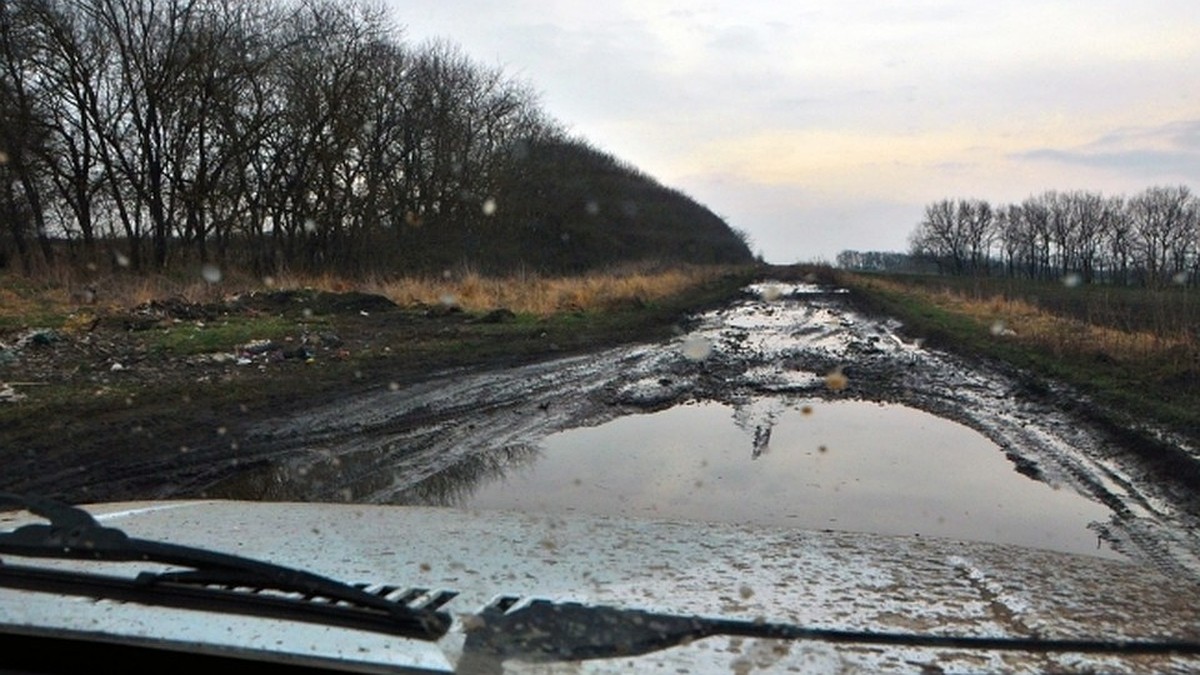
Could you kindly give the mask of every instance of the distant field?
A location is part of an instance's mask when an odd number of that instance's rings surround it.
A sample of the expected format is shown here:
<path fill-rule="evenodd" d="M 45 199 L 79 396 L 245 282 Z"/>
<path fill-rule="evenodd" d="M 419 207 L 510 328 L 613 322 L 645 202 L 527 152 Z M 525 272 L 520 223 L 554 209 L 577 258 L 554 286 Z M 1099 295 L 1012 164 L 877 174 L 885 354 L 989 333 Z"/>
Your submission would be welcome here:
<path fill-rule="evenodd" d="M 1031 371 L 1073 384 L 1101 402 L 1134 419 L 1164 424 L 1200 444 L 1200 292 L 1182 287 L 1154 289 L 1075 285 L 1006 279 L 889 275 L 841 274 L 839 281 L 857 292 L 864 302 L 904 320 L 908 330 L 938 345 L 976 355 L 999 358 Z"/>

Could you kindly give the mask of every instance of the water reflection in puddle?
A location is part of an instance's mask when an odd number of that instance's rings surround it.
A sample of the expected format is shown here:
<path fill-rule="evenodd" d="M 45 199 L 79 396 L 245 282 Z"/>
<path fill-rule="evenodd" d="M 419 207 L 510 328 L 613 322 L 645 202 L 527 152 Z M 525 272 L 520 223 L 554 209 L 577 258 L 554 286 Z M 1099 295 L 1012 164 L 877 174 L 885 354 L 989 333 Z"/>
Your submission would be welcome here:
<path fill-rule="evenodd" d="M 1089 522 L 1108 520 L 1109 510 L 1067 488 L 1057 489 L 1019 474 L 993 443 L 964 426 L 910 408 L 862 402 L 798 402 L 793 405 L 762 401 L 737 410 L 713 403 L 680 406 L 659 413 L 625 417 L 595 428 L 574 429 L 547 438 L 540 459 L 483 484 L 462 502 L 463 506 L 528 510 L 545 513 L 576 512 L 750 523 L 987 541 L 1119 558 L 1086 527 Z"/>

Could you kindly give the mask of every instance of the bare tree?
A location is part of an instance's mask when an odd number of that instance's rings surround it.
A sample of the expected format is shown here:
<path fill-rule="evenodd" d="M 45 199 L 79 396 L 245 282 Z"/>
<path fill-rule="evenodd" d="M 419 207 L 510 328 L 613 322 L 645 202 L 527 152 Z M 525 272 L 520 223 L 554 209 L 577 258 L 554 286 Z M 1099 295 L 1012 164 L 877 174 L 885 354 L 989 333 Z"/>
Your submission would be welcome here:
<path fill-rule="evenodd" d="M 1189 205 L 1192 200 L 1190 192 L 1185 186 L 1172 187 L 1152 187 L 1130 199 L 1128 209 L 1134 236 L 1134 245 L 1142 266 L 1142 271 L 1146 285 L 1159 286 L 1168 283 L 1175 274 L 1186 270 L 1187 253 L 1194 240 L 1190 231 Z"/>

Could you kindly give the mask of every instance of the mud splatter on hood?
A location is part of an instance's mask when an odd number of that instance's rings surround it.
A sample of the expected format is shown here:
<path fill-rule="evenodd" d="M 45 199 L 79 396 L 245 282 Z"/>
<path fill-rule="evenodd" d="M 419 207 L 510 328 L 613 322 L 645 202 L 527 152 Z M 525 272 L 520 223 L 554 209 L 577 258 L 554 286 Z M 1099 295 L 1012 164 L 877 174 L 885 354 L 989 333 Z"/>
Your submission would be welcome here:
<path fill-rule="evenodd" d="M 217 501 L 92 506 L 100 522 L 139 537 L 217 549 L 294 566 L 343 580 L 458 591 L 448 608 L 457 618 L 450 634 L 435 644 L 355 632 L 110 602 L 25 594 L 18 603 L 1 590 L 4 623 L 132 635 L 139 638 L 328 657 L 448 670 L 460 659 L 472 616 L 499 595 L 748 620 L 788 621 L 810 627 L 981 636 L 1037 636 L 1045 638 L 1200 639 L 1200 589 L 1119 562 L 994 545 L 731 525 L 646 521 L 600 517 L 565 517 L 427 508 L 305 504 L 259 504 Z M 571 672 L 627 672 L 661 668 L 698 672 L 745 672 L 750 667 L 811 672 L 944 670 L 948 672 L 1025 672 L 1064 671 L 1143 672 L 1182 671 L 1200 666 L 1194 659 L 1168 656 L 1123 657 L 1012 653 L 709 637 L 681 647 L 640 657 L 569 664 Z M 58 561 L 59 566 L 99 565 Z M 23 522 L 9 516 L 5 527 Z"/>

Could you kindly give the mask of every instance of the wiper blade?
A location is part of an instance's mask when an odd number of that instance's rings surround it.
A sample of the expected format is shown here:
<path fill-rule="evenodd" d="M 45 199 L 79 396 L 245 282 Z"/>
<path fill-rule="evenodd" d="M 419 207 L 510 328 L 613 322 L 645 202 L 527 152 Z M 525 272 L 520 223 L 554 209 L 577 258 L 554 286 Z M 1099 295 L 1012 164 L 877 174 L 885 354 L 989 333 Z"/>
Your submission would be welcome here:
<path fill-rule="evenodd" d="M 87 511 L 54 500 L 0 493 L 0 506 L 16 506 L 48 519 L 49 524 L 31 524 L 0 534 L 0 553 L 23 557 L 92 560 L 115 562 L 155 562 L 189 569 L 162 573 L 144 572 L 133 578 L 13 565 L 0 562 L 0 586 L 30 590 L 100 597 L 144 604 L 278 618 L 361 629 L 427 640 L 437 640 L 449 630 L 452 620 L 449 614 L 435 609 L 450 598 L 441 595 L 425 606 L 411 606 L 345 583 L 309 572 L 210 550 L 130 537 L 120 529 L 101 526 Z"/>
<path fill-rule="evenodd" d="M 492 666 L 510 658 L 532 661 L 559 661 L 627 657 L 663 650 L 707 637 L 722 636 L 955 649 L 1104 654 L 1200 654 L 1200 642 L 1189 640 L 1060 639 L 1032 637 L 986 637 L 864 631 L 804 627 L 795 624 L 672 615 L 646 611 L 536 600 L 523 604 L 515 597 L 501 597 L 470 621 L 463 655 L 478 672 L 488 672 Z"/>

